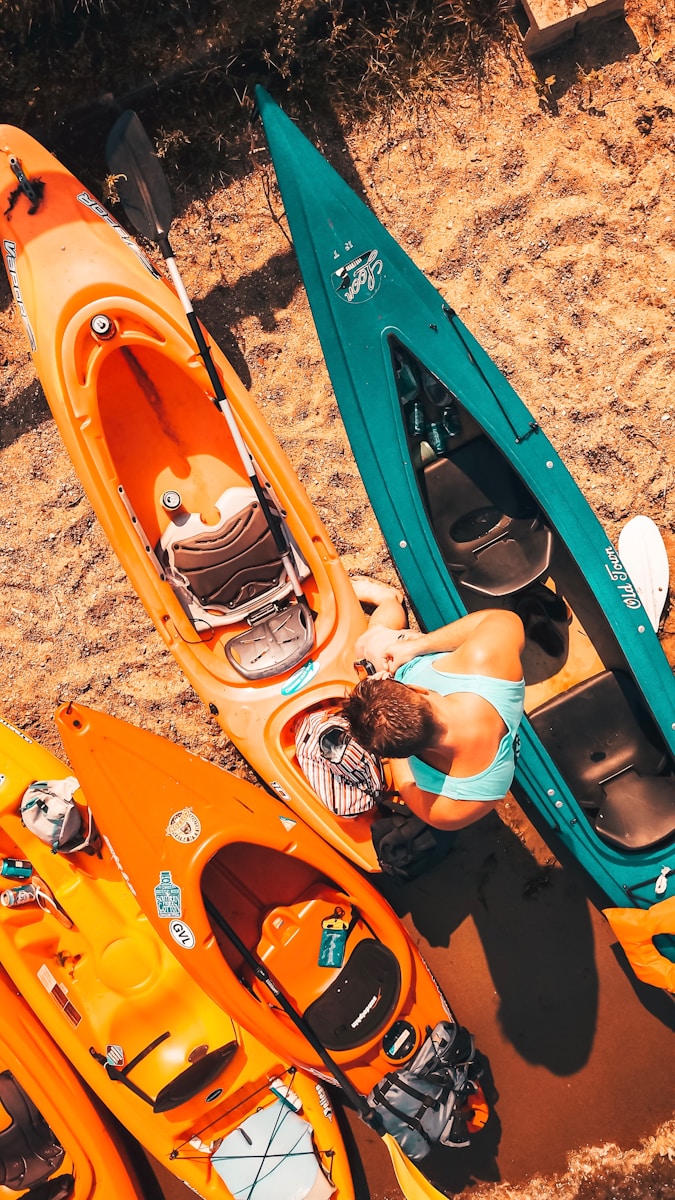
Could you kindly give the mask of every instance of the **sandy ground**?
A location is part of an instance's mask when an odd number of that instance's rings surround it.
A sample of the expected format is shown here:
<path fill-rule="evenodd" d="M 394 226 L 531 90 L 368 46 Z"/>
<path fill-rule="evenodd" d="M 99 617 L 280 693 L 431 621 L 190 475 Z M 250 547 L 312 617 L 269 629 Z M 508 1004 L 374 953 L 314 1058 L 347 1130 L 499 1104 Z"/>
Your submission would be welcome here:
<path fill-rule="evenodd" d="M 626 19 L 585 35 L 543 64 L 537 77 L 516 49 L 495 59 L 481 91 L 455 86 L 423 111 L 404 104 L 392 116 L 340 137 L 327 130 L 322 148 L 459 312 L 543 425 L 615 541 L 627 518 L 639 512 L 654 518 L 675 560 L 675 402 L 670 379 L 675 356 L 675 2 L 627 3 Z M 675 1197 L 672 1091 L 672 1039 L 662 1013 L 648 1011 L 618 966 L 603 920 L 586 906 L 581 881 L 562 871 L 513 805 L 463 840 L 451 879 L 436 874 L 395 899 L 462 1017 L 489 1057 L 500 1094 L 500 1133 L 447 1187 L 488 1200 L 544 1197 L 583 1200 L 604 1196 Z M 101 531 L 54 428 L 4 279 L 0 298 L 0 713 L 60 753 L 51 715 L 58 700 L 76 698 L 155 730 L 243 774 L 248 770 L 180 673 L 141 608 Z M 248 175 L 181 213 L 174 226 L 173 246 L 200 317 L 226 350 L 293 462 L 351 571 L 393 580 L 394 575 L 341 426 L 291 248 L 276 217 L 281 215 L 259 136 Z M 396 1200 L 399 1195 L 380 1147 L 358 1133 L 373 1200 Z M 667 609 L 662 626 L 663 648 L 675 663 L 675 616 Z M 102 180 L 84 180 L 100 194 Z"/>

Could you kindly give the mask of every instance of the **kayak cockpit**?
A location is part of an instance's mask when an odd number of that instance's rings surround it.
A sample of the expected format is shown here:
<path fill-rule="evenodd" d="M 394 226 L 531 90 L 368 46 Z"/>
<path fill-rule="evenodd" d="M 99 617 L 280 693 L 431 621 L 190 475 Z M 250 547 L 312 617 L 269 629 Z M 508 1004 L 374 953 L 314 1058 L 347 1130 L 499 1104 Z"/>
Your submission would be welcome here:
<path fill-rule="evenodd" d="M 606 670 L 556 696 L 528 715 L 532 725 L 558 767 L 575 797 L 603 841 L 623 851 L 647 850 L 675 837 L 675 765 L 631 677 L 626 672 Z"/>
<path fill-rule="evenodd" d="M 675 838 L 675 762 L 629 671 L 627 660 L 601 607 L 570 552 L 500 448 L 487 435 L 477 419 L 427 367 L 397 341 L 390 338 L 393 372 L 421 499 L 445 564 L 469 612 L 485 607 L 508 607 L 522 617 L 526 636 L 523 664 L 527 687 L 525 708 L 535 731 L 599 839 L 620 852 L 647 851 Z"/>
<path fill-rule="evenodd" d="M 198 635 L 214 649 L 220 644 L 230 666 L 246 680 L 270 678 L 291 670 L 310 654 L 315 640 L 312 609 L 301 595 L 296 603 L 291 569 L 299 582 L 309 578 L 311 571 L 286 528 L 282 507 L 259 469 L 260 496 L 245 469 L 226 420 L 201 387 L 192 360 L 181 357 L 182 343 L 169 354 L 166 345 L 133 340 L 128 330 L 124 342 L 114 335 L 99 354 L 96 384 L 98 411 L 111 472 L 118 481 L 117 490 L 135 531 L 162 582 L 166 579 Z M 283 556 L 275 542 L 276 529 L 283 530 L 289 553 Z M 227 636 L 216 636 L 222 627 Z"/>
<path fill-rule="evenodd" d="M 538 506 L 512 467 L 469 415 L 450 390 L 415 357 L 392 339 L 394 374 L 420 490 L 443 558 L 457 585 L 484 596 L 499 597 L 521 591 L 547 574 L 550 566 L 553 538 Z"/>
<path fill-rule="evenodd" d="M 384 1030 L 401 997 L 401 970 L 394 953 L 373 934 L 366 920 L 346 894 L 308 864 L 263 846 L 239 843 L 224 847 L 208 862 L 202 877 L 202 892 L 218 944 L 229 965 L 263 1003 L 270 1003 L 270 993 L 233 945 L 214 914 L 220 912 L 249 949 L 262 964 L 329 1050 L 349 1051 L 370 1042 Z"/>

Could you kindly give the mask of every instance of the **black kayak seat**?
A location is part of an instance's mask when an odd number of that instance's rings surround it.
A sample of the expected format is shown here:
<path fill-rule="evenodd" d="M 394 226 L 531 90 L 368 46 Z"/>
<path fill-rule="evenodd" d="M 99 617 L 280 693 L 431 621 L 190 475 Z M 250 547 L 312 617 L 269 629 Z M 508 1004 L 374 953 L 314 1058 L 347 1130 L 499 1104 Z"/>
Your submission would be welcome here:
<path fill-rule="evenodd" d="M 21 1196 L 21 1200 L 69 1200 L 75 1190 L 75 1177 L 70 1173 L 64 1173 L 35 1186 Z"/>
<path fill-rule="evenodd" d="M 529 714 L 530 723 L 561 772 L 578 803 L 586 811 L 598 834 L 607 843 L 626 851 L 646 850 L 675 836 L 675 781 L 674 764 L 632 678 L 626 672 L 606 670 L 557 696 Z"/>
<path fill-rule="evenodd" d="M 399 1000 L 401 979 L 399 963 L 391 950 L 376 939 L 367 938 L 357 944 L 337 978 L 305 1011 L 304 1018 L 328 1050 L 349 1050 L 365 1043 L 385 1027 Z"/>
<path fill-rule="evenodd" d="M 60 1166 L 65 1156 L 65 1151 L 33 1102 L 11 1073 L 7 1070 L 0 1073 L 0 1110 L 4 1119 L 4 1127 L 0 1132 L 0 1186 L 17 1191 L 35 1187 L 45 1182 Z"/>
<path fill-rule="evenodd" d="M 543 577 L 550 567 L 553 538 L 535 501 L 502 454 L 488 438 L 482 435 L 467 441 L 446 457 L 441 457 L 426 466 L 423 475 L 429 514 L 441 553 L 456 582 L 473 591 L 490 596 L 505 596 L 521 590 Z"/>

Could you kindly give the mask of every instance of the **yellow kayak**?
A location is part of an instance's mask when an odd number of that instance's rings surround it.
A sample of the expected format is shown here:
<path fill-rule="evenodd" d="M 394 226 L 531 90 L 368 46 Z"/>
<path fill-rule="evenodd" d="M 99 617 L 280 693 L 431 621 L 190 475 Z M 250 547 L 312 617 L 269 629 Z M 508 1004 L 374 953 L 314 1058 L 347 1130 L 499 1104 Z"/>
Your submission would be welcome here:
<path fill-rule="evenodd" d="M 296 1200 L 305 1196 L 353 1200 L 354 1194 L 345 1150 L 325 1088 L 237 1025 L 199 986 L 158 937 L 122 874 L 115 852 L 103 841 L 99 855 L 84 852 L 57 853 L 21 820 L 21 800 L 36 780 L 54 785 L 73 776 L 62 763 L 20 731 L 0 719 L 0 859 L 29 864 L 30 874 L 20 879 L 5 878 L 0 907 L 0 959 L 31 1008 L 92 1091 L 141 1145 L 205 1200 L 229 1200 L 244 1195 L 254 1200 Z M 87 809 L 78 790 L 78 811 Z"/>

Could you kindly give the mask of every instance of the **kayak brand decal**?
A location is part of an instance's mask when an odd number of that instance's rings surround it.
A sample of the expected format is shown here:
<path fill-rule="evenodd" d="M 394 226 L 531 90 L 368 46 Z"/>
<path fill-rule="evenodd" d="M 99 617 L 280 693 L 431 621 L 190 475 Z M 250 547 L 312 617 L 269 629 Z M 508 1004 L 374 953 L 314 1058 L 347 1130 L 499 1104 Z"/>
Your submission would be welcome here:
<path fill-rule="evenodd" d="M 174 941 L 182 948 L 188 950 L 193 949 L 196 944 L 196 940 L 195 935 L 189 925 L 182 920 L 172 919 L 169 925 L 169 931 Z"/>
<path fill-rule="evenodd" d="M 103 839 L 119 872 L 132 894 L 132 895 L 136 896 L 136 891 L 129 877 L 123 868 L 120 860 L 117 854 L 107 836 L 104 833 Z"/>
<path fill-rule="evenodd" d="M 164 870 L 160 872 L 158 884 L 154 887 L 154 894 L 157 913 L 160 918 L 173 919 L 180 919 L 182 915 L 182 897 L 180 887 L 173 882 L 171 872 Z"/>
<path fill-rule="evenodd" d="M 82 1020 L 82 1016 L 69 999 L 67 989 L 57 981 L 46 964 L 42 964 L 37 973 L 37 978 L 61 1010 L 71 1025 L 76 1028 Z"/>
<path fill-rule="evenodd" d="M 291 695 L 297 692 L 310 681 L 318 669 L 318 662 L 311 659 L 295 672 L 281 689 L 281 695 Z"/>
<path fill-rule="evenodd" d="M 629 609 L 633 610 L 641 608 L 641 603 L 637 593 L 617 553 L 613 547 L 609 546 L 604 550 L 609 561 L 605 566 L 610 578 L 615 584 L 623 602 Z"/>
<path fill-rule="evenodd" d="M 179 843 L 188 844 L 197 840 L 201 832 L 201 823 L 198 817 L 189 806 L 172 815 L 167 826 L 166 833 Z"/>
<path fill-rule="evenodd" d="M 332 273 L 331 279 L 334 291 L 344 302 L 358 304 L 367 302 L 375 296 L 380 288 L 383 264 L 378 251 L 374 249 L 358 256 Z M 351 243 L 347 243 L 346 249 L 351 249 Z"/>
<path fill-rule="evenodd" d="M 16 243 L 5 238 L 3 245 L 7 270 L 13 293 L 28 339 L 31 351 L 36 351 L 37 343 L 22 295 L 18 277 Z"/>
<path fill-rule="evenodd" d="M 315 1087 L 320 1106 L 326 1119 L 332 1122 L 333 1120 L 333 1112 L 327 1093 L 321 1084 L 317 1083 Z"/>
<path fill-rule="evenodd" d="M 7 721 L 0 716 L 0 724 L 15 734 L 25 742 L 32 745 L 32 739 L 30 738 L 21 731 L 17 729 Z"/>
<path fill-rule="evenodd" d="M 126 246 L 131 250 L 146 269 L 157 279 L 162 278 L 158 272 L 134 240 L 106 209 L 87 192 L 83 191 L 77 195 L 77 200 L 104 220 L 117 234 Z"/>

